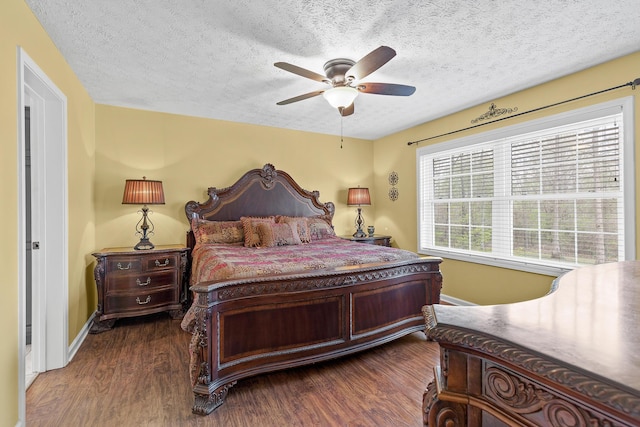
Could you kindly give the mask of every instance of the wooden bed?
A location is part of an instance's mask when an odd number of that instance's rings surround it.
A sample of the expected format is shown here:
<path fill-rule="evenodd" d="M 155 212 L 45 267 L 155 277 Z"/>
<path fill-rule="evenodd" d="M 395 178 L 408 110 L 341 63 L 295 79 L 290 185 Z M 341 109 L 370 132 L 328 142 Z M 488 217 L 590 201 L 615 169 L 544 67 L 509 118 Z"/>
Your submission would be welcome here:
<path fill-rule="evenodd" d="M 319 362 L 367 349 L 424 329 L 421 306 L 439 302 L 442 279 L 439 269 L 441 259 L 432 257 L 417 258 L 389 263 L 374 263 L 302 272 L 236 279 L 218 280 L 192 284 L 193 304 L 189 310 L 194 320 L 191 328 L 193 335 L 190 347 L 194 400 L 193 413 L 206 415 L 223 403 L 230 388 L 240 379 L 272 371 Z M 244 216 L 264 216 L 277 215 L 313 217 L 319 215 L 334 216 L 334 203 L 320 203 L 318 191 L 311 192 L 304 190 L 286 173 L 268 164 L 261 169 L 250 170 L 229 188 L 208 188 L 209 199 L 203 203 L 189 201 L 184 210 L 189 221 L 195 218 L 217 221 L 237 220 Z M 192 249 L 196 243 L 191 230 L 187 236 L 187 245 Z"/>

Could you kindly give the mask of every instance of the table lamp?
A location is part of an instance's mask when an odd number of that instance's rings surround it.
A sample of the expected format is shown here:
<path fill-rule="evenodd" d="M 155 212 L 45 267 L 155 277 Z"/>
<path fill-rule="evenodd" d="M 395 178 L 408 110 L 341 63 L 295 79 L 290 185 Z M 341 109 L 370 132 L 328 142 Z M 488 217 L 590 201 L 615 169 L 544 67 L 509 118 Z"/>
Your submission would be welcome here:
<path fill-rule="evenodd" d="M 138 250 L 149 250 L 155 247 L 149 240 L 148 236 L 154 233 L 154 226 L 148 217 L 149 209 L 147 205 L 158 204 L 165 204 L 162 181 L 147 180 L 144 176 L 142 180 L 136 180 L 128 179 L 126 180 L 122 204 L 134 204 L 143 205 L 141 210 L 142 217 L 136 225 L 136 233 L 142 237 L 134 249 Z"/>
<path fill-rule="evenodd" d="M 356 188 L 349 188 L 348 191 L 347 206 L 357 206 L 357 216 L 355 222 L 356 227 L 356 231 L 352 236 L 358 238 L 365 237 L 366 235 L 362 228 L 364 220 L 361 214 L 361 206 L 366 205 L 371 205 L 369 189 L 365 188 L 358 187 Z"/>

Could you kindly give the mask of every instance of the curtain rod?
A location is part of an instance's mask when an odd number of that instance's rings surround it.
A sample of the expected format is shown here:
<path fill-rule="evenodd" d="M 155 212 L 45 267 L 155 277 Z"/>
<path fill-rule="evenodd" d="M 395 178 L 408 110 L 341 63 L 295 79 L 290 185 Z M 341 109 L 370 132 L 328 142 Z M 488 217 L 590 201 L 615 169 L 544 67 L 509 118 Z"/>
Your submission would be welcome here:
<path fill-rule="evenodd" d="M 600 94 L 627 86 L 631 86 L 633 91 L 640 84 L 640 78 L 636 78 L 635 80 L 621 85 L 602 90 L 570 99 L 530 110 L 505 117 L 488 122 L 482 123 L 435 136 L 413 141 L 407 143 L 408 146 L 440 137 L 449 135 L 479 127 L 493 123 L 538 111 L 588 97 Z"/>

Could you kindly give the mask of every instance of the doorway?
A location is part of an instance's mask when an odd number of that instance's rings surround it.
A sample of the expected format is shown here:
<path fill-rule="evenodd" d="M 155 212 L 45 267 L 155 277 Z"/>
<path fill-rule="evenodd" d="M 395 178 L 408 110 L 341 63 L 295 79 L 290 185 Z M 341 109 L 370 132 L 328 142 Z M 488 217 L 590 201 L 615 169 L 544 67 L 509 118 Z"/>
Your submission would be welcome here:
<path fill-rule="evenodd" d="M 31 218 L 32 217 L 31 190 L 31 163 L 30 140 L 31 127 L 30 122 L 30 105 L 24 106 L 24 131 L 25 169 L 24 177 L 25 179 L 25 232 L 26 236 L 25 255 L 25 341 L 25 383 L 26 389 L 35 380 L 37 373 L 33 366 L 32 360 L 33 356 L 32 337 L 32 300 L 32 252 L 33 248 Z M 26 98 L 26 102 L 31 103 Z"/>
<path fill-rule="evenodd" d="M 19 420 L 24 424 L 25 417 L 27 320 L 30 316 L 31 330 L 31 362 L 33 371 L 40 372 L 63 367 L 68 363 L 68 286 L 67 159 L 67 101 L 65 96 L 24 51 L 18 48 L 18 208 L 18 295 L 19 329 L 18 333 L 19 405 Z M 27 295 L 30 282 L 30 304 Z"/>

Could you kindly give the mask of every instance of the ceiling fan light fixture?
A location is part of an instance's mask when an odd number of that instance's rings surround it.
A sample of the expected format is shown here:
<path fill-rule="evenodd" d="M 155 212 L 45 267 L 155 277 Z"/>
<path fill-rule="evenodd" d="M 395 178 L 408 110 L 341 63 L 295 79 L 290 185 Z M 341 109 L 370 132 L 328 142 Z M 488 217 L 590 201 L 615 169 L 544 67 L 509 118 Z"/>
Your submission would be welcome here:
<path fill-rule="evenodd" d="M 356 88 L 351 87 L 347 86 L 338 86 L 327 90 L 323 92 L 323 96 L 333 108 L 345 108 L 349 106 L 353 103 L 359 92 Z"/>

